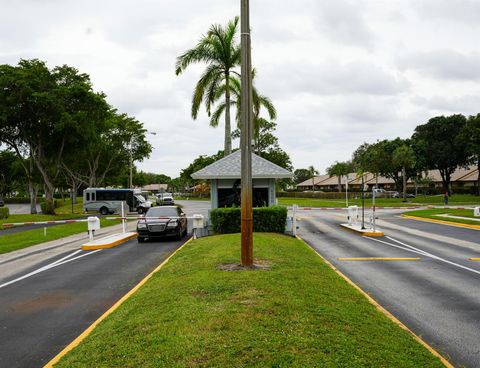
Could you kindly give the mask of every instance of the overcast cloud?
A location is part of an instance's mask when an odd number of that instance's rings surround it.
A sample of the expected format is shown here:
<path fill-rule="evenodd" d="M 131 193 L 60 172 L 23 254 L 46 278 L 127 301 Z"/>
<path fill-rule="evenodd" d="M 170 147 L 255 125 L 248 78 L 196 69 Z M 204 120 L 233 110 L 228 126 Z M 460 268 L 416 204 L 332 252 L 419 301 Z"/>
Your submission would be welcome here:
<path fill-rule="evenodd" d="M 347 160 L 358 145 L 379 139 L 411 136 L 415 126 L 438 114 L 474 114 L 480 112 L 480 54 L 478 49 L 480 0 L 379 1 L 375 0 L 251 0 L 253 63 L 257 70 L 256 85 L 260 92 L 271 97 L 278 111 L 278 136 L 282 147 L 291 155 L 295 169 L 313 165 L 322 171 L 336 160 Z M 0 63 L 16 64 L 20 58 L 40 58 L 51 66 L 68 64 L 91 76 L 95 90 L 105 92 L 110 103 L 120 111 L 133 115 L 145 124 L 148 130 L 158 134 L 148 136 L 155 147 L 151 157 L 138 165 L 141 169 L 175 176 L 198 155 L 215 153 L 223 147 L 223 125 L 216 129 L 210 128 L 204 111 L 195 122 L 190 117 L 191 94 L 203 67 L 194 66 L 178 77 L 174 73 L 175 57 L 192 47 L 212 23 L 225 23 L 239 13 L 239 0 L 139 0 L 135 1 L 115 0 L 0 0 Z"/>

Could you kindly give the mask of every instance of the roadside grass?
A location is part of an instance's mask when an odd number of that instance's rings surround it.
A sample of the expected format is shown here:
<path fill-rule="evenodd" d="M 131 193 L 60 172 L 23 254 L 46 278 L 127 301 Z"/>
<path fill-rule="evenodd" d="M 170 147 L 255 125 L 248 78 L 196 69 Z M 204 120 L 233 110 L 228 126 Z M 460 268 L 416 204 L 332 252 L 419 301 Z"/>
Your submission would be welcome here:
<path fill-rule="evenodd" d="M 480 221 L 471 221 L 464 219 L 458 219 L 450 217 L 443 217 L 437 215 L 445 214 L 464 217 L 475 218 L 473 213 L 473 209 L 454 209 L 447 208 L 443 209 L 432 209 L 409 211 L 404 213 L 404 215 L 413 216 L 432 219 L 452 222 L 480 226 Z M 477 219 L 480 219 L 478 216 Z"/>
<path fill-rule="evenodd" d="M 77 214 L 71 215 L 73 214 L 63 215 L 48 215 L 38 214 L 34 215 L 26 214 L 14 214 L 5 219 L 0 219 L 0 233 L 3 228 L 3 224 L 9 223 L 30 222 L 34 222 L 51 221 L 68 219 L 84 217 L 84 215 Z"/>
<path fill-rule="evenodd" d="M 174 198 L 175 202 L 177 200 L 187 200 L 204 201 L 210 201 L 210 197 L 189 197 L 175 196 Z"/>
<path fill-rule="evenodd" d="M 0 231 L 0 254 L 6 253 L 25 248 L 42 243 L 85 232 L 87 234 L 87 222 L 81 222 L 62 225 L 58 225 L 47 227 L 46 236 L 44 236 L 44 228 L 41 227 L 16 233 L 1 235 Z M 118 224 L 120 222 L 113 220 L 108 220 L 101 218 L 101 228 Z M 59 216 L 49 216 L 54 220 L 60 220 Z M 11 215 L 14 216 L 28 216 L 26 215 Z M 10 222 L 24 222 L 22 221 L 7 221 Z M 47 220 L 38 220 L 42 222 Z"/>
<path fill-rule="evenodd" d="M 60 215 L 66 214 L 72 214 L 72 209 L 71 200 L 67 199 L 64 201 L 60 199 L 57 199 L 58 202 L 57 202 L 60 206 L 55 209 L 55 212 Z M 84 214 L 83 205 L 83 198 L 78 196 L 76 202 L 73 206 L 73 214 Z"/>
<path fill-rule="evenodd" d="M 130 298 L 96 327 L 91 334 L 57 363 L 55 367 L 307 367 L 443 367 L 439 360 L 422 346 L 407 332 L 392 322 L 367 301 L 364 296 L 335 273 L 302 241 L 279 234 L 255 233 L 255 258 L 269 264 L 271 269 L 267 271 L 220 271 L 217 266 L 223 263 L 238 263 L 240 256 L 240 235 L 236 234 L 208 237 L 193 241 L 178 253 L 158 272 Z"/>
<path fill-rule="evenodd" d="M 443 195 L 438 195 L 434 196 L 419 196 L 415 198 L 409 198 L 404 203 L 402 198 L 376 198 L 376 206 L 387 207 L 407 207 L 414 206 L 437 205 L 443 205 Z M 306 207 L 345 207 L 346 203 L 344 199 L 330 199 L 290 197 L 279 197 L 278 200 L 279 205 L 290 206 L 294 204 Z M 471 205 L 480 204 L 480 197 L 472 195 L 452 195 L 449 199 L 449 205 Z M 361 206 L 362 204 L 361 198 L 357 198 L 348 200 L 349 205 L 356 205 Z M 365 198 L 365 206 L 372 207 L 372 198 Z"/>

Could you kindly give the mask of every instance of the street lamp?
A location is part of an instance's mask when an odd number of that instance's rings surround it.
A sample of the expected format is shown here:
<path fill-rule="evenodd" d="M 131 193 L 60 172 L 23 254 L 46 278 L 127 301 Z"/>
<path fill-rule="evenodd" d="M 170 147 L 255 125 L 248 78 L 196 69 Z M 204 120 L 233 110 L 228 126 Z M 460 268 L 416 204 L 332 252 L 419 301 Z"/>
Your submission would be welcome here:
<path fill-rule="evenodd" d="M 129 189 L 133 189 L 133 144 L 134 136 L 131 136 L 129 142 L 129 185 Z M 153 135 L 157 135 L 157 133 L 155 132 L 148 131 L 146 132 Z"/>

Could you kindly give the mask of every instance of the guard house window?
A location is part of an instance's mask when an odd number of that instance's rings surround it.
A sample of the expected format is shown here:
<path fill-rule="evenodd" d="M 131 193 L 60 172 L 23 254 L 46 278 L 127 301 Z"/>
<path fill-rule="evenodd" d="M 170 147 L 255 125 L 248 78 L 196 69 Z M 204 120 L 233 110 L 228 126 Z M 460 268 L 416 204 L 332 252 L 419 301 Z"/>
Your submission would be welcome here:
<path fill-rule="evenodd" d="M 241 192 L 240 188 L 218 188 L 218 208 L 231 207 L 241 207 Z M 252 197 L 252 203 L 253 207 L 264 207 L 269 206 L 268 195 L 268 188 L 253 188 Z"/>

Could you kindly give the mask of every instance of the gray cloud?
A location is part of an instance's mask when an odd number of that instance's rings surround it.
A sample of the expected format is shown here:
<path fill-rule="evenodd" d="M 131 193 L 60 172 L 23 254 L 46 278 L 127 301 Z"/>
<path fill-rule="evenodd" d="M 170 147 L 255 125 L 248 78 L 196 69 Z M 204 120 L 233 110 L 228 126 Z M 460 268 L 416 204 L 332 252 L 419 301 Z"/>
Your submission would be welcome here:
<path fill-rule="evenodd" d="M 363 14 L 364 5 L 362 1 L 344 0 L 329 0 L 318 2 L 317 6 L 318 12 L 317 26 L 323 35 L 335 42 L 339 42 L 351 46 L 369 49 L 374 47 L 375 36 L 366 21 Z"/>
<path fill-rule="evenodd" d="M 410 69 L 435 78 L 457 80 L 476 80 L 480 79 L 480 53 L 462 53 L 454 50 L 444 49 L 437 50 L 426 52 L 412 53 L 398 58 L 397 65 L 404 70 Z"/>
<path fill-rule="evenodd" d="M 474 26 L 479 26 L 478 17 L 480 13 L 480 3 L 476 0 L 424 0 L 422 1 L 414 1 L 414 6 L 423 20 L 438 19 L 462 23 L 466 22 Z"/>
<path fill-rule="evenodd" d="M 477 114 L 479 112 L 480 104 L 480 95 L 448 96 L 440 96 L 436 95 L 428 98 L 416 96 L 411 99 L 414 104 L 426 107 L 427 109 L 449 113 L 459 113 L 469 115 Z"/>

